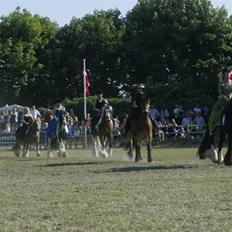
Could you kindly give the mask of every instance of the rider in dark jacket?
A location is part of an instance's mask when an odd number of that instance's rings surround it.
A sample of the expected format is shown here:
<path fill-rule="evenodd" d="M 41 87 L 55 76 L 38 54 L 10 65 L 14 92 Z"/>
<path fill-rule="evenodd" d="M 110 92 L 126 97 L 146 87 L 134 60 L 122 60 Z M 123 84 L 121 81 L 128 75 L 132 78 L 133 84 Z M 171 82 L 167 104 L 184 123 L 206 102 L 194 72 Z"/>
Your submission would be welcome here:
<path fill-rule="evenodd" d="M 103 97 L 103 93 L 102 91 L 98 91 L 97 94 L 97 98 L 95 104 L 93 108 L 93 114 L 91 126 L 92 127 L 91 129 L 92 133 L 96 132 L 98 128 L 97 129 L 97 125 L 99 124 L 100 117 L 101 118 L 102 109 L 107 103 L 108 105 L 108 101 Z"/>
<path fill-rule="evenodd" d="M 127 135 L 128 131 L 130 128 L 131 123 L 132 119 L 136 119 L 138 117 L 140 110 L 142 106 L 142 101 L 145 97 L 144 90 L 145 90 L 145 86 L 142 84 L 137 85 L 133 86 L 131 93 L 130 99 L 129 99 L 132 106 L 131 112 L 128 117 L 125 125 L 124 132 L 125 136 Z"/>

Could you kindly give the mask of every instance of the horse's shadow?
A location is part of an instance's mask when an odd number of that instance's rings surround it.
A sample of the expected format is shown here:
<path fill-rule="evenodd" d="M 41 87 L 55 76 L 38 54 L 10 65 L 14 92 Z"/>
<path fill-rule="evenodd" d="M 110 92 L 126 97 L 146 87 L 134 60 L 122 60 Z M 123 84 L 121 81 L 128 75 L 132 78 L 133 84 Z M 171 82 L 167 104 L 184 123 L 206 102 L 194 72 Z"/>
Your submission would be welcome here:
<path fill-rule="evenodd" d="M 88 165 L 86 166 L 91 165 L 100 165 L 108 163 L 112 163 L 112 160 L 111 162 L 109 161 L 100 162 L 88 161 L 90 162 L 69 162 L 55 163 L 51 163 L 43 165 L 41 166 L 44 167 L 54 167 L 69 166 L 83 166 Z"/>
<path fill-rule="evenodd" d="M 94 173 L 117 173 L 136 172 L 140 172 L 150 170 L 168 170 L 189 169 L 194 168 L 197 166 L 189 165 L 174 165 L 170 166 L 160 165 L 158 166 L 137 166 L 127 167 L 113 168 L 106 170 L 102 170 L 94 171 Z"/>

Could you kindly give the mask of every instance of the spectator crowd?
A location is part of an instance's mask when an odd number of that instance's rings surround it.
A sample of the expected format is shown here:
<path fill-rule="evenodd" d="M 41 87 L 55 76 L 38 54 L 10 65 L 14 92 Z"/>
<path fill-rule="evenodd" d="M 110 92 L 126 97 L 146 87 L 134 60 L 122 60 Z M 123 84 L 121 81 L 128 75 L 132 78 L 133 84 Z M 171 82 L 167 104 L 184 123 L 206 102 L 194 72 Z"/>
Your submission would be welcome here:
<path fill-rule="evenodd" d="M 205 128 L 205 125 L 208 119 L 209 115 L 209 111 L 207 107 L 202 107 L 198 105 L 190 109 L 184 110 L 181 105 L 176 105 L 171 109 L 158 109 L 153 105 L 151 105 L 150 114 L 157 132 L 158 137 L 160 142 L 164 141 L 166 136 L 171 136 L 175 138 L 181 137 L 185 137 L 191 135 L 197 136 L 201 136 Z M 27 107 L 18 107 L 11 110 L 6 110 L 0 111 L 0 132 L 4 133 L 15 132 L 17 128 L 23 120 L 25 113 L 30 114 L 33 119 L 40 117 L 42 124 L 42 129 L 44 129 L 48 126 L 47 121 L 48 116 L 53 111 L 49 111 L 42 114 L 39 111 L 34 105 L 30 109 Z M 80 121 L 76 113 L 73 109 L 68 110 L 66 113 L 66 120 L 68 131 L 68 136 L 71 138 L 76 138 L 82 136 L 84 125 L 87 129 L 87 134 L 91 134 L 91 116 L 89 112 L 87 115 L 87 119 Z M 117 115 L 113 115 L 115 135 L 120 135 L 125 125 L 128 116 L 126 113 L 123 118 L 120 119 Z"/>

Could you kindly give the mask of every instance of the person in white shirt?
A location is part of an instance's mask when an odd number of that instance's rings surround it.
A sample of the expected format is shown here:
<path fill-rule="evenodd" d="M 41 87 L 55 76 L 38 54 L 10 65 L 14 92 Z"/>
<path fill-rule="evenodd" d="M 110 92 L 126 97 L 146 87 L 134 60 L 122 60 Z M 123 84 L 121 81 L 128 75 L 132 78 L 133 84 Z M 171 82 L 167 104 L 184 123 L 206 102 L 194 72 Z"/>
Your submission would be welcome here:
<path fill-rule="evenodd" d="M 34 104 L 32 107 L 31 114 L 32 117 L 34 121 L 35 120 L 39 117 L 41 117 L 41 114 L 40 113 L 36 108 Z"/>

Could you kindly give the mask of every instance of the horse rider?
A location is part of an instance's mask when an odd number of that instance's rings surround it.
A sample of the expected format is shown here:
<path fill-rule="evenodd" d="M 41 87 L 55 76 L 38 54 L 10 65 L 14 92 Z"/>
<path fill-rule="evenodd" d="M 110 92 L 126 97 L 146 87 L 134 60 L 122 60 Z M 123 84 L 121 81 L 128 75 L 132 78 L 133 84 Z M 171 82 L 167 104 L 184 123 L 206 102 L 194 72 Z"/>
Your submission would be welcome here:
<path fill-rule="evenodd" d="M 218 74 L 219 79 L 218 88 L 218 99 L 214 105 L 210 116 L 208 122 L 209 136 L 214 137 L 214 134 L 215 128 L 221 124 L 221 120 L 225 106 L 229 102 L 232 97 L 232 66 L 229 66 L 224 68 L 223 72 Z M 212 152 L 216 152 L 213 145 L 211 145 Z"/>
<path fill-rule="evenodd" d="M 33 120 L 32 115 L 31 115 L 29 107 L 25 107 L 23 110 L 23 117 L 19 127 L 17 130 L 20 135 L 21 135 L 20 137 L 24 138 L 30 125 L 32 124 Z"/>
<path fill-rule="evenodd" d="M 144 84 L 141 84 L 137 85 L 133 85 L 132 87 L 131 94 L 129 100 L 132 106 L 131 112 L 128 117 L 125 124 L 124 131 L 124 135 L 127 136 L 128 131 L 130 128 L 131 122 L 132 120 L 137 118 L 140 112 L 142 106 L 142 102 L 144 98 L 145 100 L 145 94 L 144 92 L 145 88 Z"/>
<path fill-rule="evenodd" d="M 59 135 L 61 128 L 64 124 L 65 127 L 66 123 L 66 110 L 64 106 L 60 100 L 55 101 L 57 102 L 54 108 L 54 114 L 57 119 L 58 119 L 57 124 L 57 135 L 59 139 L 60 136 Z"/>
<path fill-rule="evenodd" d="M 97 93 L 97 98 L 93 108 L 93 116 L 91 126 L 92 127 L 91 130 L 93 133 L 94 131 L 97 132 L 98 130 L 98 125 L 100 124 L 102 115 L 102 110 L 106 104 L 109 104 L 107 100 L 103 97 L 103 92 L 99 90 Z"/>
<path fill-rule="evenodd" d="M 48 123 L 48 125 L 46 129 L 46 134 L 47 138 L 51 139 L 56 137 L 57 133 L 58 120 L 59 119 L 52 114 L 49 114 Z"/>

